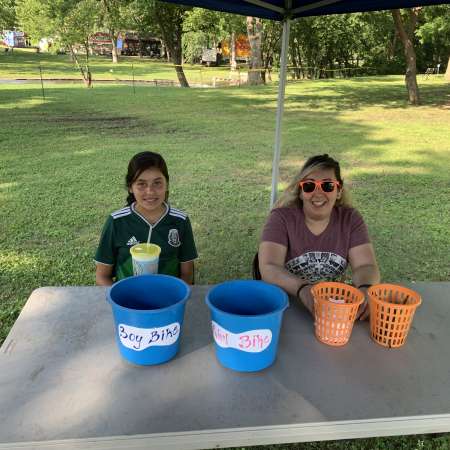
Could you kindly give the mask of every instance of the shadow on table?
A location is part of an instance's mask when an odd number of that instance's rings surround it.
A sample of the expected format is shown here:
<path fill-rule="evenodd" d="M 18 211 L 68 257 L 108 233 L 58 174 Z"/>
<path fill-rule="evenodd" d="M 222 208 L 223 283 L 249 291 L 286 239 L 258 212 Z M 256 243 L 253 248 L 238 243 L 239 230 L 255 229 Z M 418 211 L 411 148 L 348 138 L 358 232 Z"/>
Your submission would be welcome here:
<path fill-rule="evenodd" d="M 294 304 L 291 309 L 291 314 L 286 315 L 280 342 L 280 349 L 275 369 L 271 376 L 288 390 L 303 397 L 329 420 L 350 420 L 408 416 L 431 414 L 448 414 L 448 405 L 442 397 L 442 388 L 450 383 L 439 369 L 442 364 L 442 352 L 435 344 L 436 337 L 425 330 L 433 328 L 423 311 L 419 311 L 405 345 L 397 349 L 389 349 L 381 346 L 370 339 L 369 321 L 355 323 L 349 342 L 341 347 L 332 347 L 318 341 L 314 335 L 313 319 L 301 308 Z M 423 364 L 425 357 L 428 362 Z"/>

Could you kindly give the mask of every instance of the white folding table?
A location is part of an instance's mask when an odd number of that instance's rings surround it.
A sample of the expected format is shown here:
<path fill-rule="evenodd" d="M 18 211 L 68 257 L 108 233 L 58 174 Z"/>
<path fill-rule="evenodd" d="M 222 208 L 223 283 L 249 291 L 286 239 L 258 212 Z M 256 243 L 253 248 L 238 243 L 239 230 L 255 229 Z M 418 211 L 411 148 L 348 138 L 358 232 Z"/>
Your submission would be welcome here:
<path fill-rule="evenodd" d="M 204 299 L 209 286 L 195 286 L 187 305 L 179 355 L 166 364 L 146 367 L 128 364 L 121 357 L 115 342 L 111 308 L 105 299 L 105 289 L 100 287 L 43 287 L 33 292 L 0 350 L 0 448 L 69 449 L 189 449 L 425 433 L 450 432 L 450 282 L 404 284 L 422 294 L 423 302 L 417 311 L 406 345 L 398 349 L 387 349 L 373 342 L 369 336 L 369 323 L 356 322 L 349 344 L 335 348 L 321 343 L 314 336 L 312 319 L 303 308 L 294 303 L 285 311 L 276 362 L 269 369 L 254 373 L 238 373 L 222 367 L 215 357 L 209 315 Z"/>

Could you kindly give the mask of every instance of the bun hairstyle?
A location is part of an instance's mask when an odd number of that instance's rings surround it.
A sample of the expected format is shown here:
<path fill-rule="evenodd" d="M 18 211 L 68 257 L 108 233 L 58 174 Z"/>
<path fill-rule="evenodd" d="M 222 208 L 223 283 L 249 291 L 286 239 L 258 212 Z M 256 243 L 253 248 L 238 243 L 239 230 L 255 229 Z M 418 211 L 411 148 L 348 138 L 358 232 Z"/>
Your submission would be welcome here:
<path fill-rule="evenodd" d="M 161 171 L 165 178 L 168 186 L 169 182 L 169 176 L 166 163 L 163 157 L 157 153 L 149 151 L 145 151 L 136 154 L 131 159 L 128 165 L 128 170 L 125 178 L 125 182 L 128 193 L 127 200 L 126 198 L 127 205 L 131 205 L 135 200 L 134 194 L 130 192 L 131 187 L 143 171 L 151 168 L 155 168 Z M 165 201 L 168 200 L 169 191 L 166 191 Z"/>
<path fill-rule="evenodd" d="M 339 162 L 326 154 L 321 155 L 316 155 L 309 158 L 307 160 L 276 203 L 275 203 L 274 208 L 283 207 L 303 207 L 303 203 L 300 196 L 299 182 L 307 177 L 312 172 L 319 169 L 332 169 L 334 172 L 336 180 L 340 183 L 340 195 L 336 202 L 336 206 L 350 206 L 351 204 L 349 194 L 344 185 L 344 181 L 342 177 Z"/>

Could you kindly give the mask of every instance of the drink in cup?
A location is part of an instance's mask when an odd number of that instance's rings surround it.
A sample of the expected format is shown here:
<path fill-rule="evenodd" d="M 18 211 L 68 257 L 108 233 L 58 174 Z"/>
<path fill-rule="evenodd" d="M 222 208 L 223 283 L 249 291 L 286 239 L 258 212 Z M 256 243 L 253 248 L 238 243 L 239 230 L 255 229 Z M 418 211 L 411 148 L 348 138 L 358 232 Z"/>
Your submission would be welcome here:
<path fill-rule="evenodd" d="M 141 243 L 135 245 L 130 248 L 130 252 L 132 257 L 133 269 L 134 275 L 153 274 L 158 273 L 158 269 L 159 257 L 161 249 L 158 245 L 149 243 Z"/>

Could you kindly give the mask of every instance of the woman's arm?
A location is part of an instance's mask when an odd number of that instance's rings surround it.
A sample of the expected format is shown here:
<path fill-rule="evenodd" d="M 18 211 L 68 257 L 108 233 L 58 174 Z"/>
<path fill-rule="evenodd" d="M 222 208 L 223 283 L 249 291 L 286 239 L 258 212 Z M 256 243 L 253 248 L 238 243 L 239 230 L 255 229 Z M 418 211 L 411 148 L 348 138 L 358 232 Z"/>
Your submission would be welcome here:
<path fill-rule="evenodd" d="M 353 284 L 357 287 L 364 285 L 372 285 L 380 282 L 380 274 L 376 260 L 374 250 L 372 244 L 368 243 L 369 244 L 364 244 L 354 247 L 349 250 L 349 262 L 351 267 Z M 362 320 L 366 319 L 369 315 L 369 310 L 366 297 L 358 312 L 358 317 Z M 367 290 L 367 286 L 360 289 L 366 294 Z"/>
<path fill-rule="evenodd" d="M 259 247 L 259 266 L 262 279 L 267 282 L 283 288 L 286 292 L 294 297 L 298 295 L 300 299 L 307 309 L 312 313 L 314 305 L 308 281 L 290 273 L 285 267 L 285 261 L 287 249 L 285 246 L 273 242 L 263 241 Z M 303 286 L 299 293 L 298 289 Z"/>
<path fill-rule="evenodd" d="M 190 261 L 186 262 L 181 262 L 180 265 L 180 278 L 188 284 L 193 284 L 194 282 L 194 261 Z"/>
<path fill-rule="evenodd" d="M 96 284 L 100 286 L 109 286 L 113 284 L 113 265 L 109 265 L 96 262 Z"/>

